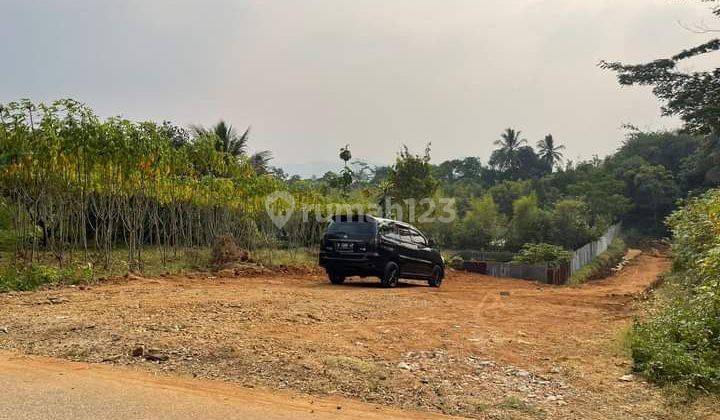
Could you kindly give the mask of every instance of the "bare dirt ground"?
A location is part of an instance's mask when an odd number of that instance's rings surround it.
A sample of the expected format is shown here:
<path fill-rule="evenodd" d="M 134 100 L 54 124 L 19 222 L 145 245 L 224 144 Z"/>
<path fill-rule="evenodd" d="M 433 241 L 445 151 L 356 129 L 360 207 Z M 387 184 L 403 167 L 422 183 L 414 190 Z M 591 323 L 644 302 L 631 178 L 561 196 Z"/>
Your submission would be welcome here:
<path fill-rule="evenodd" d="M 417 418 L 422 419 L 447 418 L 441 415 L 428 412 L 402 411 L 373 404 L 367 404 L 338 397 L 322 398 L 301 395 L 288 391 L 249 389 L 223 382 L 197 379 L 184 379 L 166 375 L 158 376 L 145 372 L 137 372 L 119 367 L 66 361 L 44 357 L 11 355 L 0 352 L 0 387 L 2 394 L 0 405 L 0 419 L 16 420 L 23 419 L 123 420 L 128 419 L 213 419 L 223 420 L 240 418 L 248 420 L 311 419 L 336 419 L 340 415 L 350 418 L 375 419 L 379 420 Z"/>
<path fill-rule="evenodd" d="M 251 278 L 133 278 L 89 287 L 0 295 L 0 349 L 81 361 L 130 366 L 142 370 L 234 382 L 247 387 L 290 390 L 306 394 L 340 396 L 404 409 L 425 410 L 470 417 L 513 418 L 667 418 L 682 414 L 685 418 L 713 414 L 667 405 L 660 391 L 637 378 L 620 378 L 629 373 L 631 363 L 622 345 L 623 334 L 641 304 L 639 297 L 670 264 L 666 258 L 643 253 L 613 278 L 575 287 L 553 287 L 530 282 L 451 272 L 440 290 L 421 284 L 405 284 L 394 290 L 381 289 L 375 279 L 358 279 L 341 286 L 332 286 L 321 275 L 288 275 Z"/>

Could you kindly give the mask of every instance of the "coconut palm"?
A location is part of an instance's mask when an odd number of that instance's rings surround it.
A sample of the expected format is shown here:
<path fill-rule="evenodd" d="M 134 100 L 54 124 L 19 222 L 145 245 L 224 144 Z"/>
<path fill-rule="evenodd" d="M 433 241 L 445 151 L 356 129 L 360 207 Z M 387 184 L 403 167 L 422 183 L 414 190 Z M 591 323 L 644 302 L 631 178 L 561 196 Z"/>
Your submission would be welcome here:
<path fill-rule="evenodd" d="M 507 128 L 501 135 L 501 138 L 495 141 L 494 144 L 499 146 L 507 152 L 513 152 L 523 145 L 528 142 L 524 139 L 520 138 L 522 131 L 517 131 L 511 128 Z"/>
<path fill-rule="evenodd" d="M 504 169 L 515 168 L 517 161 L 517 154 L 518 150 L 522 145 L 528 142 L 524 139 L 520 138 L 522 132 L 508 127 L 501 135 L 501 138 L 495 141 L 494 144 L 500 147 L 497 154 L 501 159 L 500 166 Z"/>
<path fill-rule="evenodd" d="M 273 159 L 272 152 L 268 150 L 257 152 L 249 157 L 249 161 L 256 173 L 261 174 L 266 174 L 270 172 L 269 162 Z"/>
<path fill-rule="evenodd" d="M 196 136 L 215 135 L 215 149 L 237 159 L 245 154 L 249 136 L 250 126 L 240 136 L 237 131 L 223 120 L 220 120 L 217 124 L 210 129 L 200 126 L 192 126 L 191 128 Z"/>
<path fill-rule="evenodd" d="M 537 146 L 539 151 L 539 155 L 542 161 L 552 170 L 552 168 L 562 161 L 563 157 L 561 150 L 565 150 L 565 146 L 561 145 L 555 146 L 553 135 L 548 134 L 544 139 L 537 142 Z"/>

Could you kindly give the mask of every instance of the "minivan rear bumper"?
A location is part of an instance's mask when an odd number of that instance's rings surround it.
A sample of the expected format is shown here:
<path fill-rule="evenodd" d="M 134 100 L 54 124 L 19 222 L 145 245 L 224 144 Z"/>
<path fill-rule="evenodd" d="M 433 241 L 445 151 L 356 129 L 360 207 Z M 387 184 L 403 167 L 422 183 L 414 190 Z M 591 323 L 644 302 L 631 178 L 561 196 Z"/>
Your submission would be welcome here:
<path fill-rule="evenodd" d="M 377 275 L 381 274 L 384 266 L 380 254 L 376 253 L 354 254 L 349 254 L 345 255 L 336 253 L 327 253 L 321 252 L 319 258 L 319 265 L 329 271 L 344 273 L 348 275 L 361 275 L 365 274 L 370 275 Z"/>

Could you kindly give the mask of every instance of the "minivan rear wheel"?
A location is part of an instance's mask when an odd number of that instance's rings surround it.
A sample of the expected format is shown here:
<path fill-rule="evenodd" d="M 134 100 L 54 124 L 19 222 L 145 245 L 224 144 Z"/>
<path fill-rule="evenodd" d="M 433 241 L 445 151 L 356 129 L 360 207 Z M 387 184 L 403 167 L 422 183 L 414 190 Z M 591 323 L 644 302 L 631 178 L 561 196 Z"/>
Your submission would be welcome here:
<path fill-rule="evenodd" d="M 328 272 L 328 277 L 331 283 L 335 285 L 338 285 L 343 284 L 346 278 L 344 275 L 338 273 Z"/>
<path fill-rule="evenodd" d="M 441 267 L 436 265 L 433 269 L 430 280 L 428 282 L 430 287 L 440 287 L 441 284 L 443 279 L 443 271 Z"/>
<path fill-rule="evenodd" d="M 381 282 L 382 286 L 388 288 L 393 288 L 398 286 L 399 280 L 399 273 L 400 275 L 399 266 L 393 262 L 389 262 L 386 266 L 384 272 Z"/>

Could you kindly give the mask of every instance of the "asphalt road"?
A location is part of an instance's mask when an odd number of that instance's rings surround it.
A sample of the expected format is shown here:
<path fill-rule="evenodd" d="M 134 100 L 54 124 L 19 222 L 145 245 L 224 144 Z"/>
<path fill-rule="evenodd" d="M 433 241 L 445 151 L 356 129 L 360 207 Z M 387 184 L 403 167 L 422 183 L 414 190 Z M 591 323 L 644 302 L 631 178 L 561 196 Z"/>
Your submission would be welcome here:
<path fill-rule="evenodd" d="M 185 419 L 192 418 L 215 419 L 287 419 L 364 418 L 368 419 L 417 418 L 433 418 L 440 417 L 424 413 L 403 412 L 344 399 L 320 398 L 256 389 L 244 388 L 225 383 L 153 375 L 124 368 L 63 361 L 52 359 L 0 353 L 0 419 Z"/>

